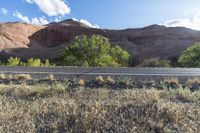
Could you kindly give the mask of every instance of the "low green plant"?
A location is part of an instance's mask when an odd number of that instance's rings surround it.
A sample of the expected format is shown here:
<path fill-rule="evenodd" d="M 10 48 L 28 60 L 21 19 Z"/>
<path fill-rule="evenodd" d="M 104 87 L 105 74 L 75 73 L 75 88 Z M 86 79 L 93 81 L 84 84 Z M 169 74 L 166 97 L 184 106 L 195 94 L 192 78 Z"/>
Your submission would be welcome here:
<path fill-rule="evenodd" d="M 170 67 L 170 61 L 166 60 L 162 60 L 157 58 L 150 58 L 152 59 L 148 59 L 143 62 L 140 66 L 145 67 Z"/>
<path fill-rule="evenodd" d="M 191 89 L 185 88 L 180 87 L 176 89 L 170 89 L 169 93 L 170 93 L 171 96 L 175 99 L 177 99 L 181 101 L 182 102 L 198 102 L 200 99 L 200 91 L 191 92 L 193 91 L 189 90 Z"/>
<path fill-rule="evenodd" d="M 6 65 L 11 66 L 20 66 L 21 60 L 20 58 L 16 57 L 15 58 L 11 57 L 8 59 L 8 60 Z"/>
<path fill-rule="evenodd" d="M 46 89 L 47 91 L 48 87 L 48 86 L 44 84 L 37 84 L 35 85 L 30 87 L 30 91 L 31 89 L 30 94 L 31 95 L 36 96 L 42 96 L 44 93 Z M 33 94 L 34 94 L 35 95 L 33 95 Z"/>
<path fill-rule="evenodd" d="M 66 91 L 68 86 L 64 83 L 58 82 L 56 82 L 52 84 L 53 91 L 54 90 L 56 90 L 58 92 L 65 92 Z"/>
<path fill-rule="evenodd" d="M 17 57 L 13 58 L 15 57 L 10 57 L 6 62 L 0 63 L 1 65 L 12 66 L 23 66 L 38 67 L 44 67 L 55 66 L 55 64 L 51 64 L 49 60 L 47 58 L 43 63 L 40 59 L 34 58 L 30 58 L 26 60 L 23 61 L 19 58 Z"/>
<path fill-rule="evenodd" d="M 118 77 L 116 81 L 118 83 L 126 84 L 127 85 L 131 85 L 134 81 L 134 77 L 126 76 L 120 76 L 122 77 Z"/>
<path fill-rule="evenodd" d="M 41 61 L 42 60 L 38 59 L 31 58 L 27 60 L 26 66 L 30 66 L 37 67 L 41 66 Z"/>

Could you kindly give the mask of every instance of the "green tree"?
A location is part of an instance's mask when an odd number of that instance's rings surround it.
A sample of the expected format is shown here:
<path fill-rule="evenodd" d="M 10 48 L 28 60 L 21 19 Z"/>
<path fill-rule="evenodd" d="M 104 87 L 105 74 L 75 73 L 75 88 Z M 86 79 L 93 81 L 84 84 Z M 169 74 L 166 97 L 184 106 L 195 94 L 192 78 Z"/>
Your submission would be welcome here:
<path fill-rule="evenodd" d="M 181 67 L 200 67 L 200 42 L 197 43 L 186 49 L 180 57 L 179 56 L 178 62 Z"/>
<path fill-rule="evenodd" d="M 21 59 L 17 57 L 13 58 L 14 57 L 10 57 L 7 62 L 7 65 L 10 66 L 19 66 L 21 62 Z"/>
<path fill-rule="evenodd" d="M 58 58 L 61 66 L 62 65 L 81 66 L 98 66 L 102 67 L 107 66 L 126 66 L 129 56 L 128 52 L 122 49 L 118 46 L 111 48 L 111 46 L 107 38 L 98 35 L 94 35 L 90 37 L 88 37 L 84 35 L 85 36 L 79 36 L 75 37 L 73 41 L 71 42 L 70 46 L 65 48 L 64 51 L 63 50 Z"/>
<path fill-rule="evenodd" d="M 116 61 L 116 62 L 122 66 L 127 66 L 128 64 L 128 60 L 129 56 L 128 52 L 124 50 L 119 46 L 118 45 L 116 46 L 112 48 L 111 47 L 110 53 L 111 57 L 113 57 Z"/>

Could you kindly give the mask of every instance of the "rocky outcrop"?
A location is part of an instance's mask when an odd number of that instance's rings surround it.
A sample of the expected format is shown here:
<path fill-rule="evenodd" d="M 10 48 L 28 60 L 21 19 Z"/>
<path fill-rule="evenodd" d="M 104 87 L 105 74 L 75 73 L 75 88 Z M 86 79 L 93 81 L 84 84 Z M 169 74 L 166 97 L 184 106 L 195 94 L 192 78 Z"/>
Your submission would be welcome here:
<path fill-rule="evenodd" d="M 55 58 L 62 49 L 67 46 L 74 36 L 87 34 L 88 35 L 97 34 L 102 35 L 109 38 L 112 45 L 119 45 L 125 49 L 132 54 L 136 54 L 142 59 L 155 57 L 164 58 L 170 58 L 178 56 L 188 47 L 196 42 L 200 41 L 200 31 L 196 31 L 182 27 L 170 28 L 158 25 L 154 25 L 142 28 L 133 29 L 117 30 L 97 29 L 91 28 L 79 22 L 71 20 L 67 20 L 57 23 L 52 23 L 48 25 L 44 26 L 38 26 L 20 23 L 4 23 L 0 24 L 0 45 L 1 55 L 3 58 L 7 58 L 11 56 L 15 56 L 26 59 L 27 58 L 34 57 L 44 59 L 48 58 L 51 59 Z"/>
<path fill-rule="evenodd" d="M 29 37 L 31 36 L 37 31 L 45 27 L 41 26 L 37 26 L 23 23 L 19 23 L 15 22 L 17 23 L 0 23 L 0 46 L 2 51 L 2 49 L 11 48 L 17 48 L 21 47 L 25 48 L 29 47 L 27 46 L 30 42 L 30 41 Z"/>

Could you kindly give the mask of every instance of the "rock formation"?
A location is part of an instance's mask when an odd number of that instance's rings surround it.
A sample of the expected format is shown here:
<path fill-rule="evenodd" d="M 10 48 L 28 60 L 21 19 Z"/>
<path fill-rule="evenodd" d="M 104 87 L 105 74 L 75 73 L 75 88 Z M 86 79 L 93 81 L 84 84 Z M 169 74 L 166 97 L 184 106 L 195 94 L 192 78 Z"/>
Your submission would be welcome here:
<path fill-rule="evenodd" d="M 56 23 L 52 23 L 45 26 L 37 26 L 28 24 L 20 23 L 0 23 L 0 42 L 1 58 L 5 59 L 11 56 L 16 56 L 24 59 L 32 57 L 44 59 L 54 59 L 63 48 L 67 46 L 74 36 L 81 35 L 88 35 L 97 34 L 102 35 L 108 38 L 112 45 L 119 45 L 125 49 L 131 54 L 137 55 L 139 57 L 144 59 L 149 58 L 156 57 L 165 59 L 175 57 L 180 55 L 186 48 L 190 46 L 196 42 L 200 41 L 200 31 L 196 31 L 189 29 L 181 27 L 168 28 L 164 26 L 154 25 L 142 28 L 133 29 L 117 30 L 99 29 L 91 28 L 81 23 L 70 19 L 60 22 Z"/>

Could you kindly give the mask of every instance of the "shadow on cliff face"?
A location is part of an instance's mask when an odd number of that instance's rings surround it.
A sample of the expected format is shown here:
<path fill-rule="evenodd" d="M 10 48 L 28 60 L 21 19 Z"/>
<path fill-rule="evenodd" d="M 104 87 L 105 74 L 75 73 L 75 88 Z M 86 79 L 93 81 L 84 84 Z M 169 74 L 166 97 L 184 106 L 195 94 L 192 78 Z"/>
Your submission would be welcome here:
<path fill-rule="evenodd" d="M 18 57 L 22 59 L 23 60 L 25 60 L 29 58 L 40 58 L 42 60 L 49 59 L 51 60 L 57 57 L 57 56 L 66 46 L 67 45 L 63 44 L 56 47 L 42 47 L 44 46 L 40 47 L 36 46 L 33 48 L 34 47 L 26 48 L 16 48 L 6 49 L 0 52 L 0 56 L 2 61 L 4 61 L 11 57 Z"/>
<path fill-rule="evenodd" d="M 30 43 L 28 44 L 28 48 L 22 48 L 24 47 L 18 48 L 10 48 L 3 50 L 0 52 L 1 60 L 6 60 L 12 56 L 13 57 L 18 57 L 25 60 L 25 59 L 33 57 L 34 58 L 39 58 L 43 60 L 48 59 L 52 59 L 56 58 L 60 51 L 64 49 L 67 45 L 75 36 L 82 35 L 91 35 L 96 34 L 101 35 L 106 37 L 107 36 L 105 31 L 100 29 L 96 29 L 84 26 L 77 22 L 71 21 L 67 21 L 65 22 L 57 23 L 48 25 L 46 28 L 41 29 L 33 34 L 29 38 Z"/>
<path fill-rule="evenodd" d="M 79 26 L 69 25 L 65 23 L 55 23 L 57 24 L 53 24 L 45 28 L 38 31 L 30 37 L 31 42 L 33 41 L 37 43 L 38 44 L 42 44 L 43 46 L 50 47 L 56 47 L 67 42 L 70 42 L 75 36 L 82 35 L 91 35 L 96 34 L 101 35 L 106 37 L 107 36 L 105 31 L 100 29 L 96 29 L 87 27 Z"/>

